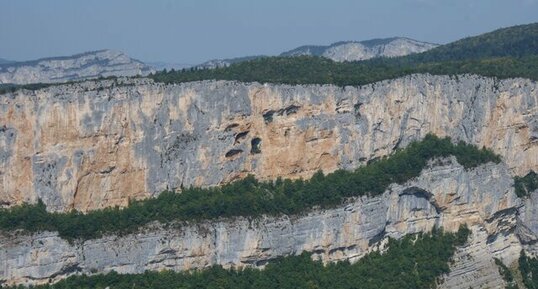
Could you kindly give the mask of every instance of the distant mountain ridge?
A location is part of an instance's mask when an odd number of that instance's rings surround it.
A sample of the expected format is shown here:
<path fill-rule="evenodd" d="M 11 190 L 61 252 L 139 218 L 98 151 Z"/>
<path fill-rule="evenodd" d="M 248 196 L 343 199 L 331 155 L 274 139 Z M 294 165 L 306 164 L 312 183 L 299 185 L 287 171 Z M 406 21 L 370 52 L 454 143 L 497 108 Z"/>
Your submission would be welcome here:
<path fill-rule="evenodd" d="M 132 58 L 122 52 L 113 50 L 99 50 L 67 56 L 45 58 L 29 61 L 0 63 L 0 84 L 4 84 L 8 83 L 15 84 L 44 83 L 51 83 L 71 81 L 94 78 L 114 76 L 127 76 L 146 75 L 154 71 L 152 67 L 138 60 Z"/>
<path fill-rule="evenodd" d="M 326 46 L 310 45 L 305 45 L 283 53 L 279 56 L 322 56 L 338 62 L 349 61 L 356 61 L 365 60 L 378 57 L 395 57 L 424 52 L 440 45 L 437 44 L 423 42 L 403 37 L 391 37 L 393 38 L 374 39 L 363 41 L 343 41 L 334 43 Z"/>
<path fill-rule="evenodd" d="M 389 38 L 379 38 L 362 41 L 341 41 L 333 43 L 329 45 L 304 45 L 282 53 L 278 56 L 286 56 L 290 57 L 303 56 L 321 56 L 338 62 L 349 61 L 356 61 L 365 60 L 378 57 L 395 57 L 424 52 L 440 45 L 437 44 L 420 41 L 404 37 L 393 37 Z M 225 59 L 214 59 L 195 66 L 199 68 L 207 68 L 226 67 L 232 64 L 264 57 L 269 57 L 264 55 L 242 57 Z"/>
<path fill-rule="evenodd" d="M 165 69 L 170 70 L 178 70 L 192 66 L 188 64 L 157 62 L 143 62 L 132 58 L 120 51 L 110 50 L 103 50 L 93 51 L 67 56 L 51 57 L 34 60 L 17 62 L 0 58 L 0 84 L 56 83 L 112 76 L 126 76 L 147 75 L 153 72 Z M 307 55 L 320 56 L 328 58 L 338 62 L 363 60 L 378 57 L 390 57 L 401 56 L 426 51 L 439 45 L 401 37 L 374 39 L 363 41 L 341 41 L 326 46 L 318 45 L 304 45 L 283 53 L 279 55 L 292 57 Z M 196 66 L 198 68 L 209 68 L 226 67 L 232 64 L 267 57 L 262 55 L 223 59 L 213 59 Z"/>

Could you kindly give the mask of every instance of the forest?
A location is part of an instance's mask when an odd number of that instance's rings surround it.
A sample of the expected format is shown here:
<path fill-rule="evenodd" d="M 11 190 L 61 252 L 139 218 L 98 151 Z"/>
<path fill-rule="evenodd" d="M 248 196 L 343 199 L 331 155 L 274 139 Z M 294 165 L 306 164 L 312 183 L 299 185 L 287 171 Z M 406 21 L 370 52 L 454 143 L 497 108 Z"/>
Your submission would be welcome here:
<path fill-rule="evenodd" d="M 230 80 L 244 82 L 272 83 L 296 85 L 301 84 L 332 84 L 340 86 L 358 86 L 413 74 L 451 75 L 472 74 L 502 79 L 507 78 L 521 77 L 536 80 L 538 79 L 538 56 L 517 57 L 501 57 L 478 59 L 432 62 L 409 62 L 405 59 L 381 58 L 358 62 L 346 62 L 340 63 L 321 57 L 300 56 L 296 57 L 269 57 L 233 64 L 228 67 L 224 67 L 212 69 L 199 69 L 195 68 L 178 71 L 163 71 L 147 76 L 155 81 L 169 84 L 205 80 Z"/>
<path fill-rule="evenodd" d="M 427 135 L 423 140 L 409 144 L 406 148 L 398 150 L 392 154 L 353 171 L 339 170 L 326 175 L 320 171 L 308 180 L 278 179 L 274 181 L 259 182 L 252 176 L 223 186 L 208 188 L 183 188 L 181 193 L 169 192 L 162 192 L 158 197 L 132 202 L 125 208 L 108 208 L 89 212 L 85 214 L 75 211 L 64 213 L 49 213 L 41 200 L 36 204 L 25 204 L 7 209 L 0 209 L 0 229 L 7 231 L 21 229 L 31 232 L 48 230 L 59 232 L 60 236 L 69 240 L 96 238 L 108 233 L 123 234 L 134 232 L 139 228 L 155 220 L 164 224 L 179 221 L 187 221 L 196 222 L 211 219 L 236 217 L 241 216 L 254 218 L 263 215 L 290 215 L 303 213 L 313 208 L 331 208 L 342 204 L 351 198 L 365 195 L 374 196 L 381 194 L 393 183 L 401 184 L 417 176 L 432 158 L 455 156 L 460 164 L 467 168 L 471 168 L 487 162 L 500 162 L 500 157 L 489 150 L 462 143 L 453 144 L 449 138 L 439 138 L 433 135 Z"/>
<path fill-rule="evenodd" d="M 86 276 L 88 275 L 72 276 L 55 284 L 31 287 L 35 289 L 106 289 L 130 289 L 134 288 L 163 289 L 177 288 L 188 289 L 248 289 L 253 288 L 274 289 L 351 289 L 355 288 L 374 289 L 399 289 L 434 288 L 440 276 L 449 272 L 449 262 L 457 247 L 465 243 L 470 232 L 466 227 L 460 227 L 457 233 L 446 233 L 440 230 L 435 230 L 430 233 L 405 236 L 399 240 L 390 239 L 387 251 L 382 254 L 376 251 L 368 254 L 355 263 L 351 264 L 345 261 L 324 265 L 319 261 L 313 261 L 310 252 L 295 256 L 282 257 L 272 260 L 263 270 L 248 268 L 241 270 L 226 270 L 219 266 L 191 272 L 156 271 L 147 271 L 142 274 L 120 274 L 113 272 L 103 275 Z M 19 286 L 10 289 L 21 289 L 26 287 Z"/>

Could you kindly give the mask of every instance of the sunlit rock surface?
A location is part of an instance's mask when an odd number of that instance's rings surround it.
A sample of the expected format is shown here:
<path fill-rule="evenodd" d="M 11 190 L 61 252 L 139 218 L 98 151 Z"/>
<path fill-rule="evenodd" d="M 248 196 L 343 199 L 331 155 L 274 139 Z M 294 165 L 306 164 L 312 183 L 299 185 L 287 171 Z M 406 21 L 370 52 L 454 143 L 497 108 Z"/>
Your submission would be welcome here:
<path fill-rule="evenodd" d="M 447 76 L 414 75 L 358 87 L 340 87 L 328 85 L 297 86 L 217 81 L 208 81 L 171 85 L 156 84 L 146 79 L 110 81 L 95 81 L 51 87 L 36 91 L 21 91 L 0 95 L 0 204 L 5 207 L 41 199 L 49 210 L 60 211 L 75 209 L 84 211 L 110 206 L 125 206 L 130 199 L 141 199 L 156 195 L 164 190 L 192 186 L 212 186 L 232 181 L 252 174 L 261 179 L 309 177 L 318 170 L 354 169 L 423 137 L 430 133 L 489 148 L 502 156 L 512 174 L 522 175 L 531 169 L 538 171 L 538 93 L 536 82 L 523 79 L 500 80 L 475 76 Z"/>

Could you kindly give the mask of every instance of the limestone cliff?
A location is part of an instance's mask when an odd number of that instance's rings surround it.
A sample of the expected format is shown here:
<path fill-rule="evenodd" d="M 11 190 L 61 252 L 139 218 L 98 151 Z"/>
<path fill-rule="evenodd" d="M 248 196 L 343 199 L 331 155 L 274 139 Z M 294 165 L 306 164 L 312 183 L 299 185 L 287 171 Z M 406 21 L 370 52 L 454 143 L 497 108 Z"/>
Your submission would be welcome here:
<path fill-rule="evenodd" d="M 74 208 L 83 211 L 109 206 L 125 206 L 130 198 L 146 198 L 164 190 L 193 185 L 210 186 L 227 182 L 252 174 L 261 179 L 309 177 L 318 170 L 353 169 L 422 137 L 429 132 L 489 148 L 502 155 L 511 173 L 520 175 L 531 169 L 538 171 L 538 88 L 536 82 L 523 79 L 500 80 L 475 76 L 450 77 L 446 76 L 414 75 L 358 87 L 339 87 L 327 85 L 297 86 L 217 81 L 209 81 L 170 85 L 157 84 L 147 79 L 110 81 L 96 81 L 51 87 L 36 91 L 22 91 L 0 95 L 0 205 L 7 206 L 43 199 L 49 210 L 62 211 Z"/>
<path fill-rule="evenodd" d="M 262 267 L 274 257 L 309 251 L 326 262 L 341 260 L 356 260 L 371 250 L 383 249 L 387 237 L 399 238 L 405 234 L 428 231 L 435 227 L 441 227 L 448 231 L 456 231 L 461 224 L 467 224 L 472 231 L 469 244 L 458 251 L 452 264 L 452 272 L 443 278 L 442 288 L 499 288 L 504 284 L 492 257 L 501 258 L 507 265 L 516 260 L 523 246 L 518 236 L 519 212 L 525 210 L 522 201 L 515 196 L 512 186 L 513 182 L 506 165 L 489 163 L 468 171 L 458 164 L 454 158 L 432 160 L 420 176 L 402 185 L 393 185 L 383 194 L 377 197 L 363 197 L 352 200 L 344 206 L 326 210 L 315 210 L 300 216 L 272 217 L 250 220 L 241 218 L 191 224 L 181 224 L 165 227 L 154 224 L 137 233 L 124 236 L 108 236 L 98 239 L 69 243 L 52 231 L 28 235 L 24 232 L 0 233 L 0 283 L 11 284 L 37 284 L 57 281 L 73 274 L 89 274 L 113 271 L 121 273 L 140 273 L 146 270 L 185 270 L 205 267 L 217 264 L 227 267 Z"/>

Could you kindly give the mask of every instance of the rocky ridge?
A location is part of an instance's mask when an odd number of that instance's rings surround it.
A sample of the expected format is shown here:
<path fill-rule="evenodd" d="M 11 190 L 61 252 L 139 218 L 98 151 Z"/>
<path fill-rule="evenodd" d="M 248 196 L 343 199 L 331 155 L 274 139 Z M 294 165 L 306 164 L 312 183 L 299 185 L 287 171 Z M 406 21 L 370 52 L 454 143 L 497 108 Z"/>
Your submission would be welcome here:
<path fill-rule="evenodd" d="M 315 46 L 309 45 L 299 47 L 281 54 L 281 56 L 299 56 L 304 55 L 325 57 L 338 62 L 349 61 L 356 61 L 365 60 L 378 57 L 393 57 L 409 55 L 410 54 L 424 52 L 438 46 L 437 44 L 427 43 L 403 37 L 393 37 L 395 38 L 377 39 L 362 41 L 349 41 L 339 42 L 326 46 Z"/>
<path fill-rule="evenodd" d="M 109 50 L 98 50 L 100 51 L 89 52 L 63 57 L 54 57 L 22 62 L 14 62 L 0 63 L 0 84 L 58 83 L 59 82 L 76 81 L 85 79 L 114 76 L 127 76 L 146 75 L 153 71 L 151 67 L 137 60 L 131 58 L 125 54 L 119 51 Z"/>
<path fill-rule="evenodd" d="M 468 244 L 457 252 L 449 275 L 443 277 L 441 288 L 498 288 L 504 284 L 493 261 L 494 256 L 509 265 L 518 259 L 520 249 L 524 247 L 517 232 L 524 231 L 535 240 L 538 233 L 527 219 L 519 217 L 529 205 L 514 195 L 512 178 L 505 164 L 489 163 L 467 171 L 453 158 L 433 160 L 420 176 L 402 185 L 393 185 L 382 195 L 375 197 L 363 197 L 351 200 L 345 206 L 324 210 L 315 210 L 300 216 L 264 217 L 252 220 L 241 218 L 163 227 L 157 224 L 149 226 L 137 233 L 124 236 L 108 236 L 98 239 L 69 243 L 53 232 L 30 234 L 18 232 L 0 234 L 0 259 L 5 261 L 0 264 L 0 280 L 6 284 L 40 284 L 57 281 L 73 274 L 91 274 L 114 271 L 121 273 L 141 273 L 147 270 L 189 270 L 218 264 L 228 268 L 261 267 L 275 257 L 308 251 L 325 262 L 344 260 L 356 261 L 371 250 L 383 249 L 387 237 L 399 238 L 407 234 L 428 231 L 438 226 L 448 231 L 455 231 L 464 223 L 473 231 Z M 534 249 L 536 245 L 526 245 Z"/>
<path fill-rule="evenodd" d="M 281 53 L 280 56 L 294 57 L 297 56 L 321 56 L 338 62 L 349 61 L 357 61 L 380 57 L 395 57 L 424 52 L 440 45 L 436 44 L 423 42 L 403 37 L 394 37 L 383 39 L 375 39 L 363 41 L 343 41 L 334 43 L 326 46 L 320 45 L 306 45 Z M 217 59 L 209 60 L 195 67 L 211 69 L 219 67 L 226 67 L 232 64 L 269 56 L 261 55 L 253 56 L 223 59 Z"/>

